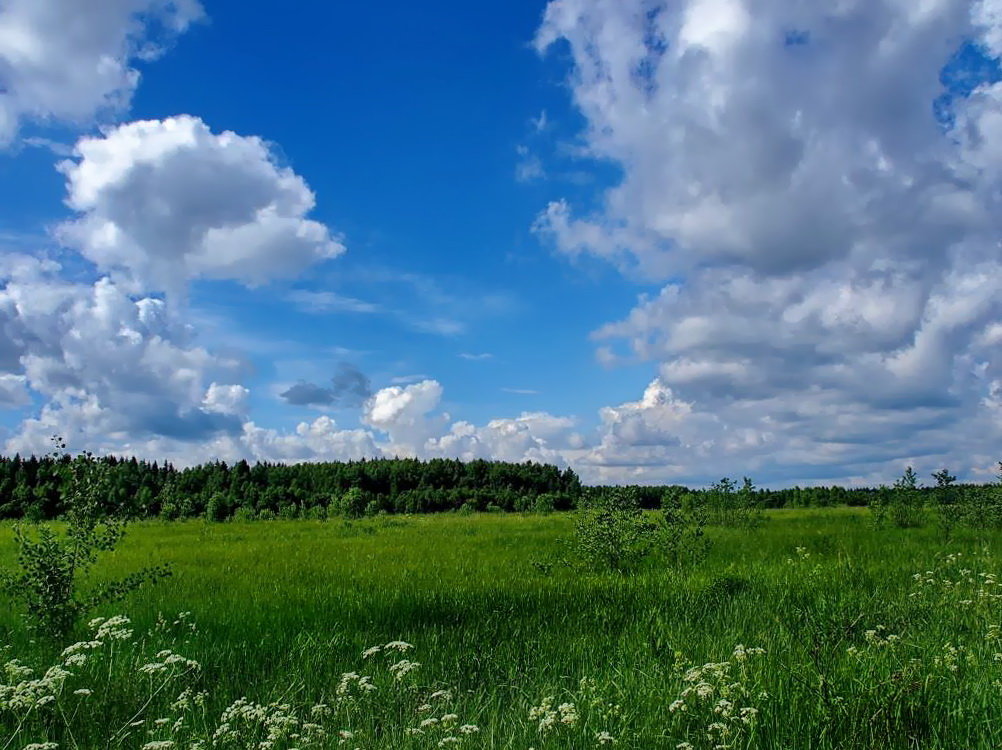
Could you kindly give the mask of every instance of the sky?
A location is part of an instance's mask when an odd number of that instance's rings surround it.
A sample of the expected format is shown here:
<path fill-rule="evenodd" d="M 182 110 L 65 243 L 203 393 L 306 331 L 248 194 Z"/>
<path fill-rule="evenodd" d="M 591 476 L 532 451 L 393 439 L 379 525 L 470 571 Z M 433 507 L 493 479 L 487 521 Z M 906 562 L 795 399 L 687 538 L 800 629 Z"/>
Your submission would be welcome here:
<path fill-rule="evenodd" d="M 587 483 L 705 483 L 748 475 L 760 486 L 889 483 L 910 464 L 923 476 L 945 466 L 964 480 L 992 481 L 1002 449 L 1002 0 L 572 0 L 491 2 L 271 3 L 254 0 L 0 0 L 0 450 L 44 454 L 57 434 L 72 448 L 176 462 L 344 460 L 391 455 L 543 461 L 573 468 Z"/>

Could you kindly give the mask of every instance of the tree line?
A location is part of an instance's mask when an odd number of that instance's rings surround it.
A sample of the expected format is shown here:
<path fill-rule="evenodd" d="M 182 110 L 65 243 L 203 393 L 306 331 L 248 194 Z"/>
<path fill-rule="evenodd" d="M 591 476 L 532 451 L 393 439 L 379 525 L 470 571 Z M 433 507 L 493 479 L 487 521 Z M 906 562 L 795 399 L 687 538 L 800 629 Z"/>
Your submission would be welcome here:
<path fill-rule="evenodd" d="M 576 506 L 582 484 L 572 470 L 535 462 L 513 463 L 479 460 L 467 462 L 449 459 L 418 460 L 405 458 L 294 464 L 216 461 L 179 469 L 170 464 L 110 456 L 92 459 L 103 464 L 105 509 L 129 518 L 161 517 L 167 519 L 206 517 L 216 521 L 231 518 L 291 518 L 386 513 L 420 513 L 453 510 L 490 511 L 562 510 Z M 0 457 L 0 519 L 48 520 L 60 517 L 65 511 L 64 500 L 71 457 L 64 455 L 14 457 Z"/>
<path fill-rule="evenodd" d="M 293 518 L 457 511 L 552 511 L 594 506 L 616 489 L 606 486 L 583 486 L 573 470 L 535 462 L 513 463 L 501 461 L 403 458 L 291 464 L 216 461 L 179 469 L 171 464 L 111 456 L 91 459 L 102 464 L 104 510 L 126 518 L 153 518 L 174 519 L 203 517 L 211 520 Z M 945 470 L 935 474 L 936 485 L 922 487 L 914 476 L 892 487 L 854 488 L 831 486 L 758 489 L 746 478 L 742 484 L 725 478 L 705 489 L 692 489 L 679 485 L 627 487 L 642 509 L 660 509 L 671 504 L 705 507 L 723 520 L 734 513 L 785 507 L 868 506 L 878 511 L 891 508 L 938 506 L 980 507 L 1002 503 L 1001 485 L 958 484 Z M 0 519 L 50 520 L 64 516 L 70 455 L 0 457 Z"/>

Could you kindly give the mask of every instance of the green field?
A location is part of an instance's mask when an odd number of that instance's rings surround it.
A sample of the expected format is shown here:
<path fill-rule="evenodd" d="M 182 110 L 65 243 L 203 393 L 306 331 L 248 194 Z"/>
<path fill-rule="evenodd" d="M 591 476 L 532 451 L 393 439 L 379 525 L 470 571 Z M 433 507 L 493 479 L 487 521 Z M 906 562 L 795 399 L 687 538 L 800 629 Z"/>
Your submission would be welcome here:
<path fill-rule="evenodd" d="M 933 529 L 873 529 L 865 509 L 772 510 L 764 527 L 752 530 L 710 528 L 714 546 L 707 561 L 692 569 L 670 570 L 656 557 L 630 576 L 532 564 L 554 559 L 573 532 L 574 515 L 455 514 L 379 518 L 352 522 L 144 523 L 133 525 L 118 551 L 97 566 L 103 576 L 163 561 L 172 562 L 175 576 L 101 614 L 128 614 L 136 634 L 67 679 L 55 704 L 34 709 L 23 721 L 0 711 L 0 750 L 53 740 L 60 748 L 139 747 L 171 739 L 188 749 L 199 732 L 210 738 L 225 708 L 241 697 L 262 704 L 277 701 L 305 722 L 312 714 L 327 734 L 312 745 L 300 724 L 298 741 L 275 740 L 273 747 L 412 748 L 447 746 L 495 748 L 587 748 L 604 743 L 624 748 L 727 747 L 794 748 L 1002 748 L 1002 586 L 997 585 L 1000 534 L 966 532 L 946 544 Z M 0 642 L 11 646 L 6 658 L 43 667 L 59 658 L 31 641 L 17 615 L 5 605 L 0 611 Z M 167 680 L 170 671 L 139 673 L 136 668 L 164 645 L 202 665 L 185 676 Z M 208 693 L 173 736 L 171 724 L 184 708 L 168 707 L 187 683 Z M 369 674 L 380 689 L 351 700 L 337 692 L 344 673 Z M 400 639 L 415 646 L 411 652 L 362 658 L 363 649 Z M 398 657 L 420 662 L 420 668 L 395 681 L 386 667 Z M 13 562 L 10 526 L 0 527 L 0 566 Z M 171 624 L 181 611 L 191 611 L 197 630 Z M 219 735 L 219 747 L 263 747 Z M 420 735 L 404 732 L 447 713 L 459 718 L 427 723 Z M 731 656 L 739 643 L 766 653 Z M 688 675 L 691 666 L 730 663 Z M 529 715 L 551 695 L 553 708 Z M 93 689 L 92 696 L 73 695 L 78 686 Z M 451 696 L 427 697 L 447 688 Z M 161 612 L 168 623 L 154 627 Z"/>

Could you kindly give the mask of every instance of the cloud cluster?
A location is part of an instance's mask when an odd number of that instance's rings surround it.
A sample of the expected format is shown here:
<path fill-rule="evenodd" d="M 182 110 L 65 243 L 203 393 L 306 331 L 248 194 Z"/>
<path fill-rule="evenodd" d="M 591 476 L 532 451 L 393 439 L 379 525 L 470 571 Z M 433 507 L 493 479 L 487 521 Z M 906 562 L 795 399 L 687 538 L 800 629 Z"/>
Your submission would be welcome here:
<path fill-rule="evenodd" d="M 338 366 L 329 386 L 301 381 L 291 386 L 279 395 L 290 405 L 301 406 L 321 406 L 358 407 L 372 395 L 370 379 L 352 363 L 342 362 Z"/>
<path fill-rule="evenodd" d="M 1002 157 L 1002 85 L 998 69 L 1002 16 L 997 2 L 862 0 L 823 4 L 729 0 L 553 0 L 536 39 L 541 52 L 560 42 L 571 51 L 573 99 L 588 122 L 582 140 L 588 155 L 620 165 L 623 179 L 606 191 L 600 212 L 581 217 L 566 200 L 553 202 L 535 224 L 564 254 L 595 254 L 646 280 L 670 280 L 658 295 L 642 298 L 629 315 L 594 332 L 605 360 L 657 362 L 660 375 L 641 401 L 602 411 L 604 436 L 585 461 L 621 476 L 700 476 L 710 464 L 778 479 L 865 476 L 872 461 L 953 462 L 966 476 L 997 461 L 987 447 L 1002 437 L 998 422 L 985 415 L 1002 380 L 998 340 L 1002 311 Z"/>
<path fill-rule="evenodd" d="M 0 8 L 0 147 L 11 144 L 25 121 L 44 123 L 59 121 L 84 125 L 104 111 L 113 113 L 125 110 L 141 77 L 135 62 L 156 59 L 172 39 L 204 16 L 199 0 L 8 0 Z"/>
<path fill-rule="evenodd" d="M 84 138 L 75 146 L 76 159 L 60 163 L 68 184 L 68 205 L 81 215 L 59 227 L 59 237 L 102 270 L 128 281 L 135 290 L 179 293 L 194 278 L 232 279 L 252 286 L 295 275 L 314 262 L 335 257 L 345 249 L 322 223 L 305 218 L 316 202 L 305 181 L 287 167 L 279 167 L 267 144 L 258 137 L 225 132 L 215 135 L 198 117 L 180 116 L 160 120 L 131 122 L 108 130 L 101 136 Z"/>
<path fill-rule="evenodd" d="M 223 385 L 241 375 L 241 362 L 213 355 L 192 343 L 190 330 L 167 315 L 164 300 L 150 297 L 132 298 L 106 277 L 93 283 L 69 282 L 60 277 L 58 265 L 25 257 L 8 260 L 0 291 L 0 381 L 5 401 L 16 405 L 25 402 L 27 387 L 46 400 L 39 417 L 24 421 L 19 434 L 8 442 L 7 450 L 45 452 L 54 433 L 72 438 L 78 447 L 121 446 L 132 440 L 158 435 L 184 442 L 197 441 L 219 433 L 235 433 L 241 429 L 240 413 L 247 392 L 239 385 Z"/>

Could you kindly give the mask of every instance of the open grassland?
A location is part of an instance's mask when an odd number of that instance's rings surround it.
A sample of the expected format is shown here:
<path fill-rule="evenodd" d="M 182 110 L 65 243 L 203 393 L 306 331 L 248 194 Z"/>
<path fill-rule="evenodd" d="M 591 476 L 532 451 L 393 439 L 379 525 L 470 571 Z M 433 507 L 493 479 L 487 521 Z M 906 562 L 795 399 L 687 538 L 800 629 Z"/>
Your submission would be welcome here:
<path fill-rule="evenodd" d="M 656 556 L 631 575 L 586 573 L 579 569 L 533 565 L 554 559 L 573 532 L 575 514 L 388 517 L 353 522 L 145 523 L 134 525 L 118 550 L 97 568 L 109 576 L 151 563 L 171 562 L 175 575 L 103 614 L 128 613 L 135 636 L 118 647 L 137 650 L 133 662 L 104 655 L 108 666 L 79 675 L 93 695 L 74 695 L 77 676 L 67 679 L 57 702 L 68 722 L 43 722 L 44 705 L 25 720 L 15 743 L 3 744 L 17 727 L 0 717 L 0 750 L 53 740 L 62 748 L 135 747 L 160 740 L 191 748 L 196 729 L 211 738 L 225 709 L 242 696 L 263 705 L 276 700 L 299 717 L 298 741 L 275 740 L 273 747 L 415 748 L 445 746 L 496 748 L 582 748 L 614 744 L 621 748 L 724 747 L 797 748 L 997 748 L 1002 746 L 1002 590 L 998 585 L 1000 534 L 965 532 L 947 543 L 932 529 L 873 529 L 865 509 L 773 510 L 759 530 L 709 529 L 714 548 L 698 568 L 668 569 Z M 30 641 L 15 611 L 0 607 L 0 642 L 11 645 L 8 657 L 44 667 L 61 657 Z M 167 668 L 138 673 L 140 651 L 168 647 L 201 665 L 171 683 Z M 169 705 L 188 684 L 208 694 L 192 708 Z M 366 648 L 399 640 L 415 645 L 413 650 L 361 656 Z M 13 563 L 11 528 L 0 526 L 0 566 Z M 404 659 L 421 665 L 397 680 L 387 667 Z M 168 721 L 186 710 L 188 728 L 172 734 Z M 176 613 L 189 611 L 198 629 L 173 624 Z M 222 733 L 219 747 L 258 747 L 230 737 Z M 378 690 L 362 689 L 350 673 L 371 677 Z M 301 722 L 322 724 L 326 730 L 304 729 Z"/>

